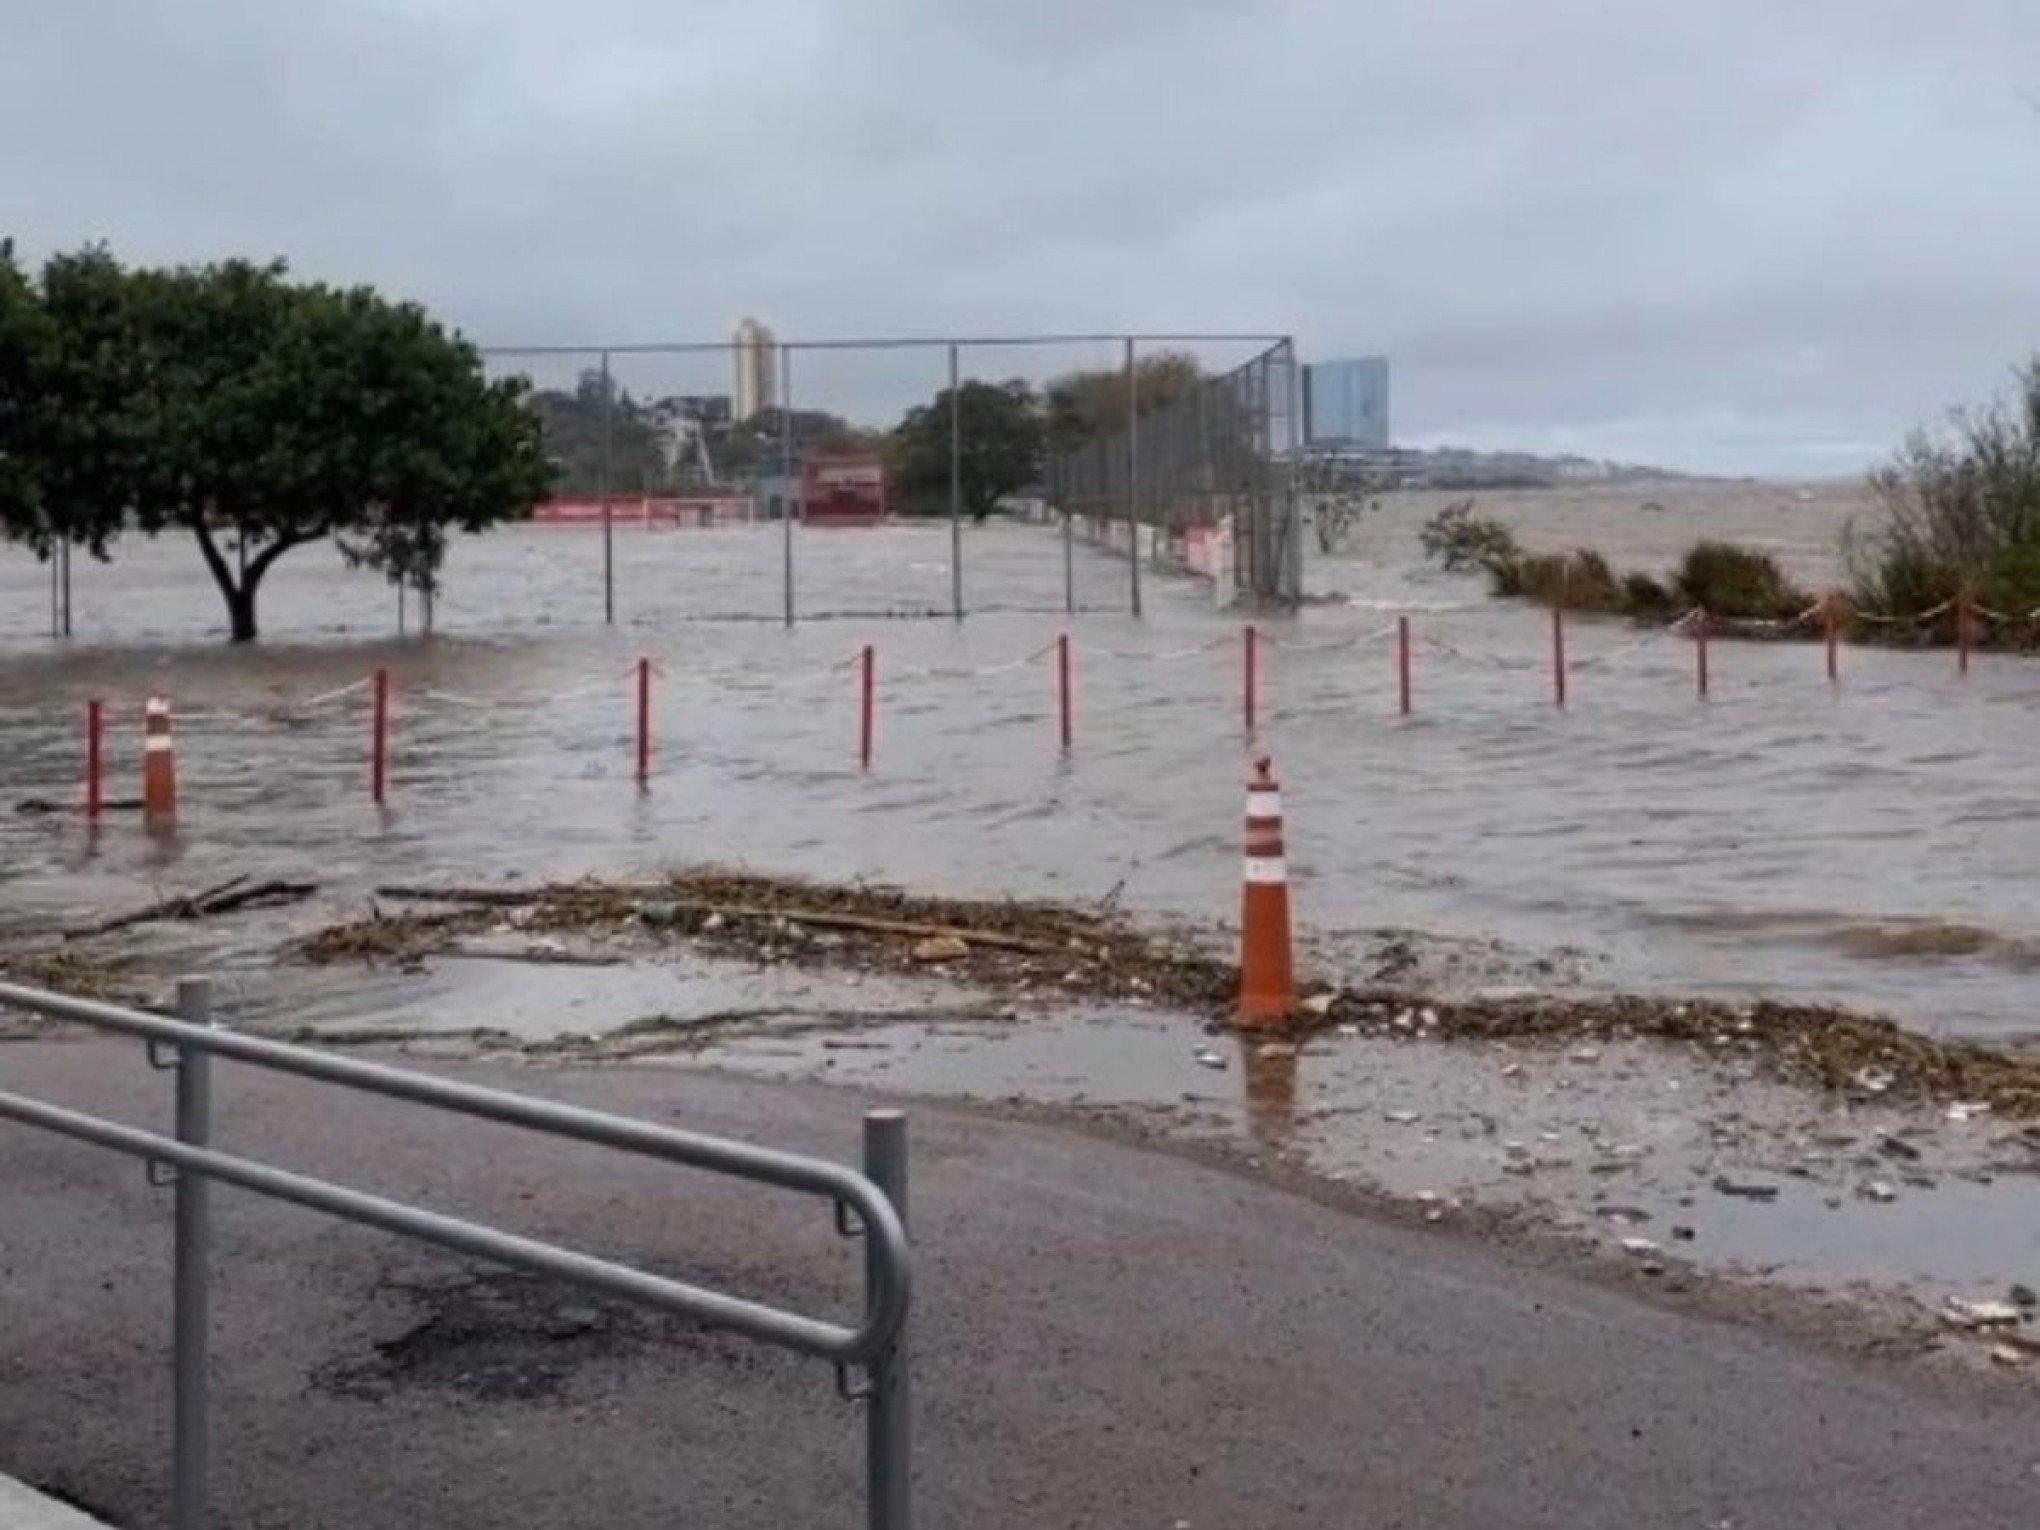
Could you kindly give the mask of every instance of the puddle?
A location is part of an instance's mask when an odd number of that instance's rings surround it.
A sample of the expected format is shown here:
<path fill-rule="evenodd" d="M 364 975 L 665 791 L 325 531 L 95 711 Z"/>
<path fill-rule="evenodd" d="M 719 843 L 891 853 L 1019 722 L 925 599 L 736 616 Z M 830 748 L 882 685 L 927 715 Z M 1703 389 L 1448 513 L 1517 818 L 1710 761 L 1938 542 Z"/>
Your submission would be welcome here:
<path fill-rule="evenodd" d="M 414 967 L 253 969 L 231 974 L 221 983 L 221 1016 L 234 1025 L 271 1032 L 308 1032 L 338 1040 L 353 1035 L 445 1037 L 496 1031 L 515 1043 L 565 1042 L 608 1034 L 655 1017 L 701 1021 L 883 1014 L 941 1017 L 991 1004 L 951 984 L 872 974 L 824 974 L 791 967 L 710 960 L 629 962 L 597 966 L 474 957 L 433 957 Z"/>
<path fill-rule="evenodd" d="M 1804 1289 L 1899 1288 L 1925 1302 L 2040 1285 L 2040 1136 L 1982 1116 L 1964 1121 L 1824 1101 L 1692 1052 L 1638 1042 L 1564 1050 L 1323 1036 L 1299 1048 L 1207 1035 L 1198 1023 L 1152 1012 L 1119 1010 L 1001 1024 L 907 1023 L 860 1029 L 854 1050 L 819 1034 L 752 1034 L 717 1042 L 695 1056 L 723 1069 L 991 1101 L 1021 1100 L 1112 1111 L 1188 1139 L 1241 1143 L 1284 1156 L 1316 1174 L 1432 1203 L 1443 1216 L 1462 1206 L 1521 1210 L 1599 1244 L 1646 1238 L 1668 1257 L 1719 1272 L 1762 1276 Z"/>

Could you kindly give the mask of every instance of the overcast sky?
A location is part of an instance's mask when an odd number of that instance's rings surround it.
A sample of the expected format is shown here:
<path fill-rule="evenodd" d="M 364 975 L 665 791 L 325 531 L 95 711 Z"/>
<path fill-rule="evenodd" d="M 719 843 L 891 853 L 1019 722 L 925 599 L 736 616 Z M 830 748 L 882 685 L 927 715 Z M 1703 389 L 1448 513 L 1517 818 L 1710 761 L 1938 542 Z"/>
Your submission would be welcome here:
<path fill-rule="evenodd" d="M 0 224 L 30 256 L 101 237 L 138 261 L 284 253 L 303 274 L 376 283 L 423 300 L 482 342 L 715 338 L 752 312 L 787 336 L 1144 328 L 1295 333 L 1307 358 L 1389 354 L 1399 439 L 1575 451 L 1713 470 L 1817 473 L 1860 468 L 1914 422 L 1995 389 L 2040 341 L 2040 0 L 628 0 L 13 0 L 0 41 Z M 817 363 L 804 380 L 847 413 L 878 414 L 936 375 L 932 359 Z M 634 373 L 639 387 L 719 390 L 728 368 L 703 362 Z M 1103 357 L 1061 352 L 1035 365 L 1053 371 Z"/>

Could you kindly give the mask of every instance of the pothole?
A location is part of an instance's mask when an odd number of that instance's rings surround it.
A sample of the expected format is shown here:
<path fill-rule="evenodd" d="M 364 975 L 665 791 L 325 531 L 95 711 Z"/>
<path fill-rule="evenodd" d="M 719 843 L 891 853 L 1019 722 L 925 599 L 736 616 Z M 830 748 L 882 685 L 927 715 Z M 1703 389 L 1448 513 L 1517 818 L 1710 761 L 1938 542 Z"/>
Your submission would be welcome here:
<path fill-rule="evenodd" d="M 315 1369 L 310 1380 L 315 1389 L 340 1397 L 378 1402 L 406 1389 L 444 1390 L 483 1402 L 535 1402 L 556 1398 L 577 1374 L 589 1367 L 656 1348 L 682 1351 L 693 1361 L 741 1372 L 770 1362 L 760 1347 L 689 1320 L 594 1296 L 556 1281 L 512 1271 L 491 1271 L 430 1282 L 385 1281 L 378 1289 L 399 1294 L 423 1315 L 398 1337 L 377 1343 L 369 1354 L 335 1359 Z"/>

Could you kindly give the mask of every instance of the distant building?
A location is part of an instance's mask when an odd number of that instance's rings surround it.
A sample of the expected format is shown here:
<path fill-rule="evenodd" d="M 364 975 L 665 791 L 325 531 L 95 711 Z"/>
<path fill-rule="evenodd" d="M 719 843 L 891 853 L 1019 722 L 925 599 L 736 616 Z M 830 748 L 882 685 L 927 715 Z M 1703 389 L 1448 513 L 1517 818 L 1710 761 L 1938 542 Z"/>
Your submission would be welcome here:
<path fill-rule="evenodd" d="M 733 341 L 733 407 L 736 421 L 747 421 L 779 405 L 778 357 L 774 333 L 756 319 L 745 317 L 737 327 Z"/>
<path fill-rule="evenodd" d="M 1376 451 L 1387 449 L 1390 443 L 1389 412 L 1389 364 L 1385 357 L 1369 357 L 1309 364 L 1304 369 L 1303 407 L 1305 440 L 1309 445 L 1341 446 Z"/>

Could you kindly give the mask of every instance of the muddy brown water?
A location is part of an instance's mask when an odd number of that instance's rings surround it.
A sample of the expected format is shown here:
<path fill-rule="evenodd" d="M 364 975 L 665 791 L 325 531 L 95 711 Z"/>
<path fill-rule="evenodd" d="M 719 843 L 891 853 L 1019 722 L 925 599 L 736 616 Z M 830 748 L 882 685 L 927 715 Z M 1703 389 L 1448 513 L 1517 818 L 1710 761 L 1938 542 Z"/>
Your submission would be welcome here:
<path fill-rule="evenodd" d="M 286 558 L 264 593 L 265 642 L 239 651 L 219 642 L 220 606 L 194 551 L 181 543 L 121 548 L 112 567 L 78 566 L 75 639 L 49 641 L 47 572 L 14 549 L 0 555 L 0 800 L 78 797 L 84 700 L 108 698 L 114 794 L 137 789 L 142 698 L 175 698 L 184 813 L 176 836 L 156 841 L 124 817 L 93 833 L 73 817 L 0 814 L 0 926 L 31 930 L 241 873 L 320 877 L 330 894 L 363 895 L 379 881 L 636 871 L 676 861 L 727 860 L 830 877 L 878 877 L 956 893 L 1119 899 L 1140 912 L 1226 920 L 1236 904 L 1243 734 L 1238 625 L 1191 582 L 1151 578 L 1144 622 L 1124 614 L 1125 563 L 1079 548 L 1076 616 L 1077 748 L 1056 748 L 1050 642 L 1063 625 L 1063 552 L 1053 532 L 995 525 L 964 531 L 969 621 L 887 619 L 949 600 L 947 527 L 801 534 L 801 626 L 778 624 L 782 546 L 776 529 L 617 534 L 619 626 L 603 628 L 599 532 L 515 530 L 457 545 L 434 639 L 396 638 L 394 597 L 320 547 Z M 1281 765 L 1299 919 L 1332 961 L 1383 927 L 1501 947 L 1530 980 L 1547 959 L 1599 986 L 1835 1000 L 1883 1008 L 1928 1031 L 2000 1038 L 2036 1035 L 2030 976 L 2040 956 L 2040 826 L 2030 776 L 2040 736 L 2040 666 L 1992 656 L 1961 682 L 1949 654 L 1851 650 L 1832 690 L 1813 645 L 1715 644 L 1711 701 L 1694 699 L 1690 646 L 1610 623 L 1574 627 L 1569 708 L 1551 705 L 1546 619 L 1419 566 L 1415 530 L 1448 495 L 1391 499 L 1338 558 L 1313 558 L 1312 585 L 1349 597 L 1267 625 L 1262 735 Z M 1619 564 L 1661 565 L 1700 533 L 1766 543 L 1812 584 L 1834 577 L 1839 526 L 1863 505 L 1838 491 L 1684 485 L 1479 497 L 1539 547 L 1592 542 Z M 356 686 L 379 663 L 397 676 L 394 787 L 387 811 L 368 801 L 366 698 Z M 153 933 L 167 959 L 254 963 L 282 916 Z M 658 660 L 656 780 L 641 794 L 632 781 L 631 663 L 642 653 Z M 880 655 L 876 768 L 858 771 L 853 653 L 868 641 Z M 1396 717 L 1392 653 L 1380 630 L 1407 609 L 1418 633 L 1415 717 Z"/>

